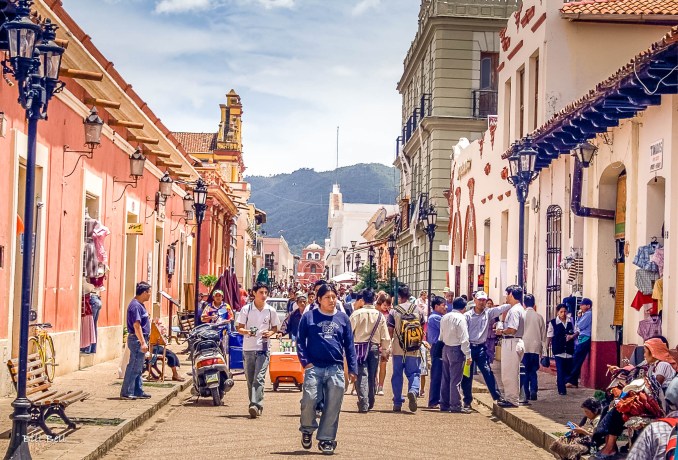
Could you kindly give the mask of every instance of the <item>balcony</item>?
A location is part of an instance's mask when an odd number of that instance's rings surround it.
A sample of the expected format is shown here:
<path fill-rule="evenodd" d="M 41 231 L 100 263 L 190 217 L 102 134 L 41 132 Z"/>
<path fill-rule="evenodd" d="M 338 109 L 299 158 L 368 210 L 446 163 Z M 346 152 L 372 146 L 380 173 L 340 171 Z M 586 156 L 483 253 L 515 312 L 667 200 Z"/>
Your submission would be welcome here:
<path fill-rule="evenodd" d="M 490 115 L 497 115 L 498 90 L 472 90 L 473 100 L 473 117 L 477 119 L 482 119 L 486 118 Z"/>
<path fill-rule="evenodd" d="M 421 96 L 419 106 L 415 108 L 402 129 L 401 136 L 398 136 L 396 140 L 396 158 L 398 157 L 401 146 L 405 146 L 412 136 L 421 122 L 424 118 L 432 115 L 432 103 L 431 94 L 426 93 Z"/>

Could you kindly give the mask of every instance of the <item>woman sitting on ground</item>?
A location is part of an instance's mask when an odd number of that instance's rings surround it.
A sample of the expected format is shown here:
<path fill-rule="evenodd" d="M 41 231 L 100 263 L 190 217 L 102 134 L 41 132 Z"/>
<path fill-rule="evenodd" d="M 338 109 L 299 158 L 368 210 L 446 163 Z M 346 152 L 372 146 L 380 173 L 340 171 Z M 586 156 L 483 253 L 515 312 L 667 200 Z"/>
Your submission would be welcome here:
<path fill-rule="evenodd" d="M 574 425 L 575 427 L 567 435 L 560 438 L 551 445 L 551 450 L 553 454 L 564 460 L 578 460 L 581 456 L 589 453 L 592 443 L 592 435 L 600 420 L 600 416 L 602 408 L 600 402 L 594 398 L 588 398 L 581 405 L 585 416 L 580 423 L 581 426 Z"/>

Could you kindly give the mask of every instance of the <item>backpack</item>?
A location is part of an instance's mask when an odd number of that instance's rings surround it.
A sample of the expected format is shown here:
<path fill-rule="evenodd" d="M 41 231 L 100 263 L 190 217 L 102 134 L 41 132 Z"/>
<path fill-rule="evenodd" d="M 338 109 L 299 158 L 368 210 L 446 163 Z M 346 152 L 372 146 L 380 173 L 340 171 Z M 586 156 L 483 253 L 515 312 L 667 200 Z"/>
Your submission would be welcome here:
<path fill-rule="evenodd" d="M 678 438 L 678 419 L 674 418 L 667 418 L 669 417 L 660 419 L 659 420 L 667 423 L 673 428 L 670 434 L 666 447 L 665 452 L 665 456 L 666 460 L 674 460 L 676 451 L 676 447 Z"/>
<path fill-rule="evenodd" d="M 400 328 L 395 332 L 402 349 L 406 352 L 418 352 L 423 342 L 423 329 L 419 317 L 413 313 L 416 307 L 413 303 L 407 312 L 398 305 L 394 308 L 400 315 Z"/>

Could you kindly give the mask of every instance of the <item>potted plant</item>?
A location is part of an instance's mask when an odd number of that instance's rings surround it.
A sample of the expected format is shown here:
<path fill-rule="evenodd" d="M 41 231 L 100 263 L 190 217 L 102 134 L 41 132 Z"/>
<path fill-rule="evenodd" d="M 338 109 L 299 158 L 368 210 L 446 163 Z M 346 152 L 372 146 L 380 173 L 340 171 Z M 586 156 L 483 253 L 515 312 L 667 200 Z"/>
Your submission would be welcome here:
<path fill-rule="evenodd" d="M 200 275 L 199 278 L 200 283 L 205 286 L 208 290 L 210 292 L 212 288 L 216 283 L 218 279 L 215 275 Z"/>

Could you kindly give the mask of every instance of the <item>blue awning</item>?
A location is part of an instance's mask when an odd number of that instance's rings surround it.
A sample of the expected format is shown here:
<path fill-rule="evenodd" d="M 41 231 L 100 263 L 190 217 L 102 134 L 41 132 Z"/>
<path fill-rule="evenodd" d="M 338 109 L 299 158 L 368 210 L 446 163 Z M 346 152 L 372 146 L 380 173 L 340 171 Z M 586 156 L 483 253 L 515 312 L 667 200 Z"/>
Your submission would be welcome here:
<path fill-rule="evenodd" d="M 631 118 L 651 106 L 661 104 L 661 94 L 678 94 L 678 27 L 674 27 L 671 32 L 649 49 L 635 57 L 631 62 L 576 102 L 567 106 L 544 125 L 529 135 L 533 146 L 538 152 L 536 168 L 540 170 L 547 167 L 562 153 L 568 153 L 578 145 L 613 127 L 619 126 L 620 120 Z M 516 143 L 501 156 L 508 159 L 519 147 L 520 143 Z"/>

